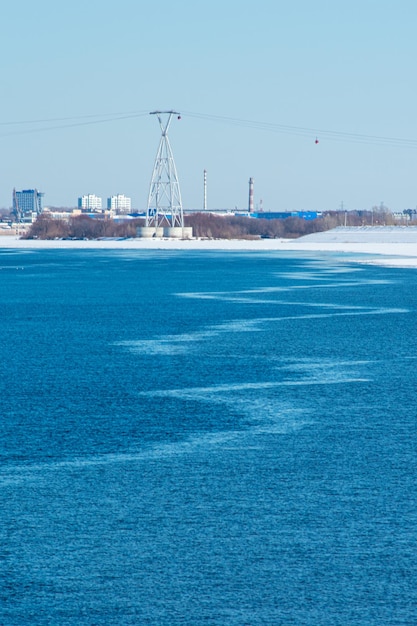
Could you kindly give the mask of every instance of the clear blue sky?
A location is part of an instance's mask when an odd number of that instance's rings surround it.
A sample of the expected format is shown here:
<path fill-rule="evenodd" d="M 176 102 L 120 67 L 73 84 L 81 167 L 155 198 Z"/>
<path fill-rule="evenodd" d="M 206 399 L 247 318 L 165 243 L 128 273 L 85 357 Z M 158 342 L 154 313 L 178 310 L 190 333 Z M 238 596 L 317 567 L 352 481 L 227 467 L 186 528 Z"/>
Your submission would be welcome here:
<path fill-rule="evenodd" d="M 208 208 L 247 208 L 249 176 L 255 178 L 255 204 L 262 203 L 265 210 L 338 209 L 342 200 L 347 209 L 370 208 L 383 202 L 394 211 L 417 206 L 417 127 L 416 114 L 417 2 L 413 0 L 257 0 L 213 0 L 201 3 L 194 0 L 143 2 L 139 0 L 74 0 L 65 4 L 50 0 L 15 0 L 1 9 L 2 35 L 0 39 L 2 96 L 1 100 L 0 207 L 11 206 L 12 188 L 37 188 L 45 192 L 45 205 L 75 206 L 78 196 L 89 192 L 105 197 L 121 192 L 133 197 L 134 207 L 145 209 L 152 167 L 160 136 L 156 119 L 148 115 L 149 110 L 173 108 L 182 112 L 182 121 L 174 120 L 169 131 L 180 181 L 184 208 L 201 208 L 203 200 L 203 169 L 208 171 Z M 138 113 L 134 116 L 95 124 L 102 114 Z M 80 117 L 73 120 L 37 123 L 33 121 Z"/>

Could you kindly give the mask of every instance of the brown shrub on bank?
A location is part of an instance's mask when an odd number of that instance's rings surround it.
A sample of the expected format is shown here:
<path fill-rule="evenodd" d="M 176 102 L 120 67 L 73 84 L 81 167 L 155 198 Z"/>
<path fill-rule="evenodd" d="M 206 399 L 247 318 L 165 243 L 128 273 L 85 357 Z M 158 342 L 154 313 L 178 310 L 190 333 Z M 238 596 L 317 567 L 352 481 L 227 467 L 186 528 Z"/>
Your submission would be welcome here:
<path fill-rule="evenodd" d="M 252 218 L 241 216 L 218 216 L 208 213 L 198 213 L 184 217 L 186 225 L 192 227 L 194 236 L 199 237 L 226 239 L 259 238 L 294 238 L 317 231 L 326 230 L 325 225 L 321 219 L 311 220 L 308 221 L 297 217 L 291 217 L 283 219 L 274 219 Z"/>
<path fill-rule="evenodd" d="M 221 216 L 203 212 L 185 215 L 185 225 L 193 228 L 194 237 L 220 239 L 286 238 L 295 238 L 312 233 L 328 230 L 340 226 L 352 226 L 393 224 L 392 214 L 379 211 L 351 211 L 347 212 L 335 211 L 324 213 L 322 217 L 314 220 L 306 220 L 296 217 L 290 217 L 283 219 L 252 218 L 232 215 Z M 60 238 L 93 239 L 104 237 L 136 237 L 136 227 L 144 224 L 144 219 L 138 219 L 118 222 L 112 219 L 99 217 L 92 218 L 85 214 L 70 218 L 68 221 L 54 219 L 46 214 L 41 214 L 31 226 L 25 238 L 54 239 Z"/>
<path fill-rule="evenodd" d="M 63 238 L 86 239 L 96 239 L 102 237 L 136 237 L 136 227 L 144 224 L 142 219 L 117 222 L 112 219 L 92 218 L 86 215 L 80 215 L 75 217 L 71 217 L 68 221 L 54 219 L 42 213 L 31 226 L 25 237 L 27 239 L 56 239 Z"/>

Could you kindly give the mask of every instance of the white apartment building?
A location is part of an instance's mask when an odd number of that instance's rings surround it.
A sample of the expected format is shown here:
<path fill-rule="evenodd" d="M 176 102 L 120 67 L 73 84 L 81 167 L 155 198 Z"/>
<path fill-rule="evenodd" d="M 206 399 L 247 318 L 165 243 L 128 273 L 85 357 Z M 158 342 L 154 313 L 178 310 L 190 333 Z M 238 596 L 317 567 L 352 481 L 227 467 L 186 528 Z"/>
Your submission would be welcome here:
<path fill-rule="evenodd" d="M 123 194 L 117 194 L 119 195 L 114 195 L 107 199 L 107 209 L 108 209 L 117 213 L 131 213 L 131 198 L 126 196 Z"/>
<path fill-rule="evenodd" d="M 97 196 L 93 194 L 87 194 L 89 195 L 84 195 L 78 198 L 78 208 L 82 210 L 87 210 L 91 211 L 102 210 L 102 198 Z"/>

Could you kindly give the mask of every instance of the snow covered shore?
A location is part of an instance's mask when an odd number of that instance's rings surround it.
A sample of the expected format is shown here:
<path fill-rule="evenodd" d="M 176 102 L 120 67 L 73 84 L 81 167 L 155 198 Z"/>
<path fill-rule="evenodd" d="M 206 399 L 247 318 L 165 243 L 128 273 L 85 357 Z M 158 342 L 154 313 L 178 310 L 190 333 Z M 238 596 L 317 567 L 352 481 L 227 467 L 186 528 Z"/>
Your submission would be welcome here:
<path fill-rule="evenodd" d="M 347 253 L 351 255 L 360 255 L 355 260 L 362 262 L 405 267 L 417 267 L 417 227 L 364 227 L 362 228 L 339 228 L 324 232 L 308 235 L 295 240 L 281 239 L 241 240 L 211 240 L 197 239 L 187 240 L 165 239 L 127 239 L 117 240 L 113 239 L 91 240 L 22 240 L 13 235 L 0 235 L 0 249 L 81 249 L 158 250 L 162 249 L 173 250 L 218 250 L 251 251 L 283 251 L 323 253 Z"/>

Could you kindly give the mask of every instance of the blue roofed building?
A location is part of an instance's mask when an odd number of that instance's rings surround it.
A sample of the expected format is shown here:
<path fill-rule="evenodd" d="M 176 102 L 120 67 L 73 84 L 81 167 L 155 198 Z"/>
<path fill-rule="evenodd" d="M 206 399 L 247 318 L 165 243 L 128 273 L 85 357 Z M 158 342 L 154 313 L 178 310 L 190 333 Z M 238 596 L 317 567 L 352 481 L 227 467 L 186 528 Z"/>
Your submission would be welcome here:
<path fill-rule="evenodd" d="M 295 217 L 306 220 L 313 220 L 322 217 L 322 213 L 317 211 L 292 211 L 274 212 L 266 211 L 264 212 L 255 212 L 250 214 L 251 217 L 266 219 L 285 219 L 291 217 Z"/>

